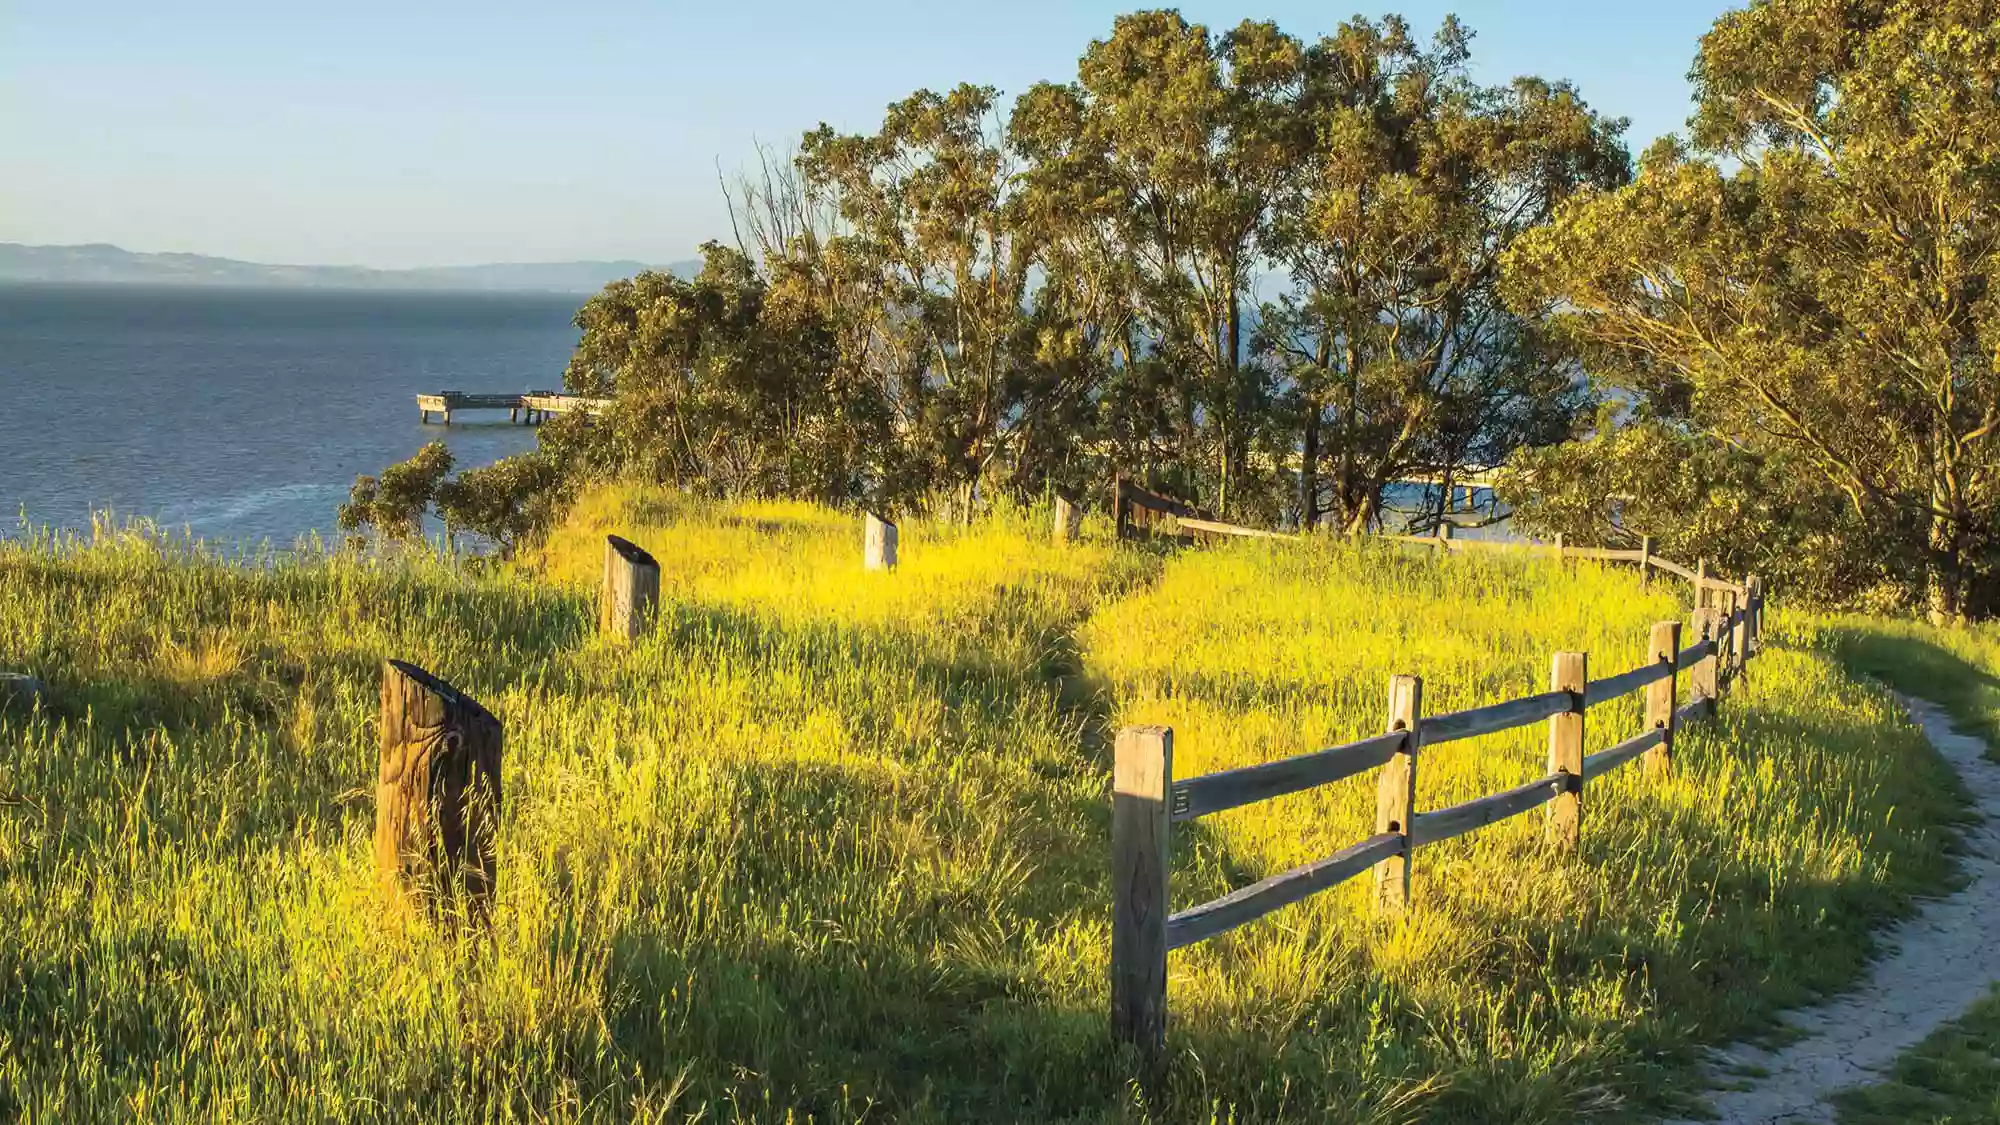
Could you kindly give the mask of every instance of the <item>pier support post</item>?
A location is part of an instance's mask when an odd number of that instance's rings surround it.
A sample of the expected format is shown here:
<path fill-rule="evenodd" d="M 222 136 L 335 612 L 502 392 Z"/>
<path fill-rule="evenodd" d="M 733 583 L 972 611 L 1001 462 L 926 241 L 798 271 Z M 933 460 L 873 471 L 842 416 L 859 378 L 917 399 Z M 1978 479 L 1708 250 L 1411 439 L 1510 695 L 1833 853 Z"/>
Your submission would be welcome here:
<path fill-rule="evenodd" d="M 897 564 L 898 532 L 897 525 L 869 512 L 865 518 L 864 553 L 864 566 L 866 570 L 894 570 Z"/>
<path fill-rule="evenodd" d="M 384 665 L 380 709 L 380 764 L 376 794 L 375 856 L 379 877 L 398 901 L 418 900 L 437 910 L 448 899 L 462 898 L 469 917 L 483 917 L 497 881 L 495 837 L 501 806 L 502 724 L 481 705 L 429 672 L 393 659 Z"/>
<path fill-rule="evenodd" d="M 601 634 L 619 641 L 629 641 L 639 636 L 649 628 L 656 614 L 660 585 L 660 568 L 655 559 L 646 551 L 622 537 L 607 536 L 599 609 L 599 625 Z"/>

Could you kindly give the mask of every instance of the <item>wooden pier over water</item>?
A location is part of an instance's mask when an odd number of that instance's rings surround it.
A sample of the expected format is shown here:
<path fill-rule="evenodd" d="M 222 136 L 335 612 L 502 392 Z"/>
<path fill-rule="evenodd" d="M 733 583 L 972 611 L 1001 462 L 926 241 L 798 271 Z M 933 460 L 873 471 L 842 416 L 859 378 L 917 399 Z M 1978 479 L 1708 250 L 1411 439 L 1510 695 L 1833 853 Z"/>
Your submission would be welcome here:
<path fill-rule="evenodd" d="M 451 425 L 453 411 L 478 410 L 509 410 L 510 422 L 534 425 L 554 414 L 573 412 L 599 413 L 609 405 L 609 400 L 571 395 L 553 391 L 533 391 L 517 394 L 479 394 L 453 390 L 416 395 L 422 422 L 428 424 L 435 413 L 442 425 Z"/>

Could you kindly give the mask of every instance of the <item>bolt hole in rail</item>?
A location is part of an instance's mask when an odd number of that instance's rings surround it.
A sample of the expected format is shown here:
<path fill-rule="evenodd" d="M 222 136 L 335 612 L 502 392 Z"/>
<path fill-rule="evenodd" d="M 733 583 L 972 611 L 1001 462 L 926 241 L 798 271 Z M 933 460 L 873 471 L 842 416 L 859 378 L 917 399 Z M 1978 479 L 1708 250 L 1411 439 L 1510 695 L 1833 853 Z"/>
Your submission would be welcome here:
<path fill-rule="evenodd" d="M 1708 717 L 1760 647 L 1764 592 L 1754 575 L 1741 584 L 1709 576 L 1705 562 L 1692 571 L 1656 557 L 1649 539 L 1631 551 L 1453 539 L 1447 524 L 1436 537 L 1380 536 L 1443 550 L 1510 549 L 1605 562 L 1629 562 L 1686 579 L 1695 586 L 1694 643 L 1683 647 L 1680 621 L 1657 622 L 1648 634 L 1650 659 L 1638 667 L 1593 680 L 1583 652 L 1556 652 L 1548 691 L 1466 710 L 1424 716 L 1420 677 L 1392 676 L 1385 733 L 1316 752 L 1187 779 L 1172 774 L 1173 731 L 1159 726 L 1128 727 L 1118 732 L 1114 757 L 1111 1011 L 1113 1036 L 1157 1058 L 1165 1046 L 1168 952 L 1209 939 L 1372 870 L 1377 912 L 1395 918 L 1408 908 L 1413 867 L 1419 849 L 1543 807 L 1549 847 L 1574 849 L 1581 830 L 1582 794 L 1589 783 L 1641 757 L 1655 776 L 1670 771 L 1676 732 L 1688 721 Z M 1170 909 L 1169 860 L 1172 825 L 1337 782 L 1378 770 L 1376 833 L 1328 856 L 1179 912 Z M 1426 748 L 1544 722 L 1550 727 L 1548 773 L 1526 784 L 1445 808 L 1419 810 L 1415 798 L 1419 754 Z M 1186 538 L 1293 538 L 1283 533 L 1227 525 L 1121 479 L 1114 485 L 1113 514 L 1120 537 L 1165 531 Z M 1643 730 L 1597 753 L 1584 754 L 1586 712 L 1602 703 L 1643 691 L 1645 700 Z M 1685 671 L 1689 698 L 1679 703 L 1680 681 Z"/>

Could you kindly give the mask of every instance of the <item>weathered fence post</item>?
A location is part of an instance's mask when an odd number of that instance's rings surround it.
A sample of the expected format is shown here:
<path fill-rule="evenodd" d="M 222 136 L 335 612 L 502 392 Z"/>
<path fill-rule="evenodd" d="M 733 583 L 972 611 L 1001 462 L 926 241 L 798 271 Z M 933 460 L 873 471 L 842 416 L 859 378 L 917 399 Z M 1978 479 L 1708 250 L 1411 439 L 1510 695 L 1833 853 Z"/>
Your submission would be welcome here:
<path fill-rule="evenodd" d="M 1561 533 L 1555 534 L 1555 543 L 1554 543 L 1556 559 L 1559 563 L 1564 560 L 1566 555 L 1566 545 L 1565 536 Z"/>
<path fill-rule="evenodd" d="M 1441 551 L 1448 551 L 1453 536 L 1454 526 L 1451 522 L 1441 522 L 1436 529 L 1435 535 L 1437 548 Z"/>
<path fill-rule="evenodd" d="M 1390 680 L 1388 729 L 1410 732 L 1400 751 L 1383 766 L 1379 774 L 1376 833 L 1397 833 L 1403 837 L 1402 852 L 1383 861 L 1376 867 L 1377 911 L 1384 916 L 1399 917 L 1407 911 L 1411 893 L 1414 852 L 1412 829 L 1415 811 L 1416 768 L 1421 739 L 1422 678 L 1410 675 L 1394 675 Z"/>
<path fill-rule="evenodd" d="M 1739 602 L 1741 617 L 1737 625 L 1733 640 L 1735 671 L 1739 675 L 1746 669 L 1751 653 L 1751 645 L 1754 634 L 1754 620 L 1756 612 L 1758 581 L 1756 575 L 1748 575 L 1744 583 L 1744 593 Z"/>
<path fill-rule="evenodd" d="M 1653 568 L 1654 540 L 1653 536 L 1642 536 L 1640 547 L 1640 566 L 1642 581 L 1650 582 L 1650 576 Z"/>
<path fill-rule="evenodd" d="M 1583 761 L 1585 708 L 1583 695 L 1587 682 L 1587 655 L 1582 652 L 1557 652 L 1552 661 L 1550 690 L 1571 693 L 1571 706 L 1568 711 L 1552 715 L 1549 720 L 1549 772 L 1568 774 L 1567 789 L 1547 805 L 1546 832 L 1549 843 L 1559 851 L 1576 847 L 1580 836 L 1581 800 L 1584 782 Z"/>
<path fill-rule="evenodd" d="M 872 513 L 865 515 L 864 566 L 866 570 L 893 570 L 897 565 L 898 541 L 898 530 L 896 525 Z"/>
<path fill-rule="evenodd" d="M 1053 538 L 1056 543 L 1063 544 L 1071 542 L 1078 538 L 1081 524 L 1081 510 L 1066 497 L 1058 495 L 1054 498 L 1053 525 Z"/>
<path fill-rule="evenodd" d="M 607 539 L 599 602 L 599 628 L 603 635 L 621 640 L 636 638 L 649 628 L 656 613 L 660 587 L 660 568 L 655 559 L 646 551 L 622 537 L 610 535 Z"/>
<path fill-rule="evenodd" d="M 1678 673 L 1678 656 L 1681 645 L 1681 624 L 1677 621 L 1665 621 L 1654 624 L 1651 629 L 1649 647 L 1650 660 L 1675 666 L 1674 673 L 1652 683 L 1646 688 L 1645 720 L 1649 728 L 1663 731 L 1661 744 L 1647 751 L 1645 756 L 1646 768 L 1651 777 L 1664 777 L 1671 769 L 1675 724 L 1676 692 Z"/>
<path fill-rule="evenodd" d="M 1707 573 L 1707 563 L 1705 558 L 1697 561 L 1695 584 L 1695 608 L 1700 609 L 1708 607 L 1710 602 Z"/>
<path fill-rule="evenodd" d="M 1704 712 L 1711 717 L 1717 710 L 1718 666 L 1718 614 L 1711 607 L 1696 608 L 1693 617 L 1693 628 L 1699 640 L 1715 642 L 1708 653 L 1695 663 L 1690 676 L 1690 698 L 1705 700 Z"/>
<path fill-rule="evenodd" d="M 1752 574 L 1746 577 L 1747 600 L 1748 604 L 1747 613 L 1749 628 L 1744 656 L 1746 660 L 1753 652 L 1761 650 L 1762 622 L 1764 603 L 1764 589 L 1762 579 L 1756 575 Z"/>
<path fill-rule="evenodd" d="M 1122 541 L 1130 536 L 1129 506 L 1126 495 L 1127 483 L 1125 475 L 1121 471 L 1114 479 L 1112 487 L 1111 509 L 1114 525 L 1115 538 Z"/>
<path fill-rule="evenodd" d="M 384 665 L 380 709 L 380 763 L 376 799 L 375 855 L 379 876 L 396 894 L 428 900 L 433 907 L 463 892 L 469 914 L 475 918 L 484 912 L 497 881 L 494 841 L 501 805 L 502 724 L 481 705 L 439 678 L 402 661 L 391 660 Z"/>
<path fill-rule="evenodd" d="M 1135 1045 L 1155 1059 L 1164 1048 L 1166 1011 L 1169 835 L 1170 826 L 1168 797 L 1172 784 L 1172 730 L 1161 725 L 1122 728 L 1115 742 L 1112 875 L 1111 1014 L 1114 1040 Z"/>

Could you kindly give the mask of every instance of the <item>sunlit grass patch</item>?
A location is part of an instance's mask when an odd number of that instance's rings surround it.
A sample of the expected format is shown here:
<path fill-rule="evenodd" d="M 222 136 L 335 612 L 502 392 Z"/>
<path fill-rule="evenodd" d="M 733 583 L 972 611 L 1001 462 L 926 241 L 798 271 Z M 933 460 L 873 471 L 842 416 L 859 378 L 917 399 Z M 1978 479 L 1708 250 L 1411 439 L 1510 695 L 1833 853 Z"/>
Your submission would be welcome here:
<path fill-rule="evenodd" d="M 1389 673 L 1423 673 L 1433 712 L 1543 689 L 1554 649 L 1586 648 L 1599 675 L 1638 663 L 1650 621 L 1679 614 L 1676 592 L 1621 572 L 1488 557 L 1445 560 L 1338 544 L 1242 544 L 1170 555 L 1096 539 L 1056 549 L 1043 511 L 1007 512 L 968 528 L 906 521 L 895 574 L 863 572 L 859 518 L 796 504 L 718 504 L 647 489 L 588 495 L 573 520 L 519 567 L 470 574 L 424 556 L 221 564 L 142 537 L 0 545 L 0 663 L 47 679 L 51 705 L 0 720 L 0 1115 L 63 1120 L 314 1120 L 1011 1121 L 1210 1120 L 1551 1122 L 1626 1115 L 1685 1075 L 1696 1041 L 1755 1025 L 1772 1006 L 1845 981 L 1868 946 L 1867 927 L 1940 878 L 1951 787 L 1882 691 L 1847 679 L 1821 651 L 1781 637 L 1713 728 L 1687 735 L 1675 777 L 1656 783 L 1634 768 L 1588 791 L 1582 854 L 1546 856 L 1534 816 L 1424 851 L 1411 923 L 1379 926 L 1352 885 L 1173 958 L 1170 1080 L 1144 1096 L 1107 1036 L 1108 731 L 1120 722 L 1171 722 L 1183 776 L 1290 754 L 1380 730 Z M 488 936 L 476 942 L 382 917 L 369 864 L 380 660 L 409 658 L 479 697 L 507 727 L 500 891 Z M 1174 881 L 1183 906 L 1365 835 L 1373 791 L 1362 779 L 1180 832 Z M 609 531 L 646 546 L 664 569 L 659 627 L 629 646 L 596 638 L 592 597 Z M 1461 800 L 1543 772 L 1544 736 L 1534 731 L 1439 748 L 1419 765 L 1424 804 Z M 1638 728 L 1636 705 L 1591 712 L 1592 750 Z"/>

